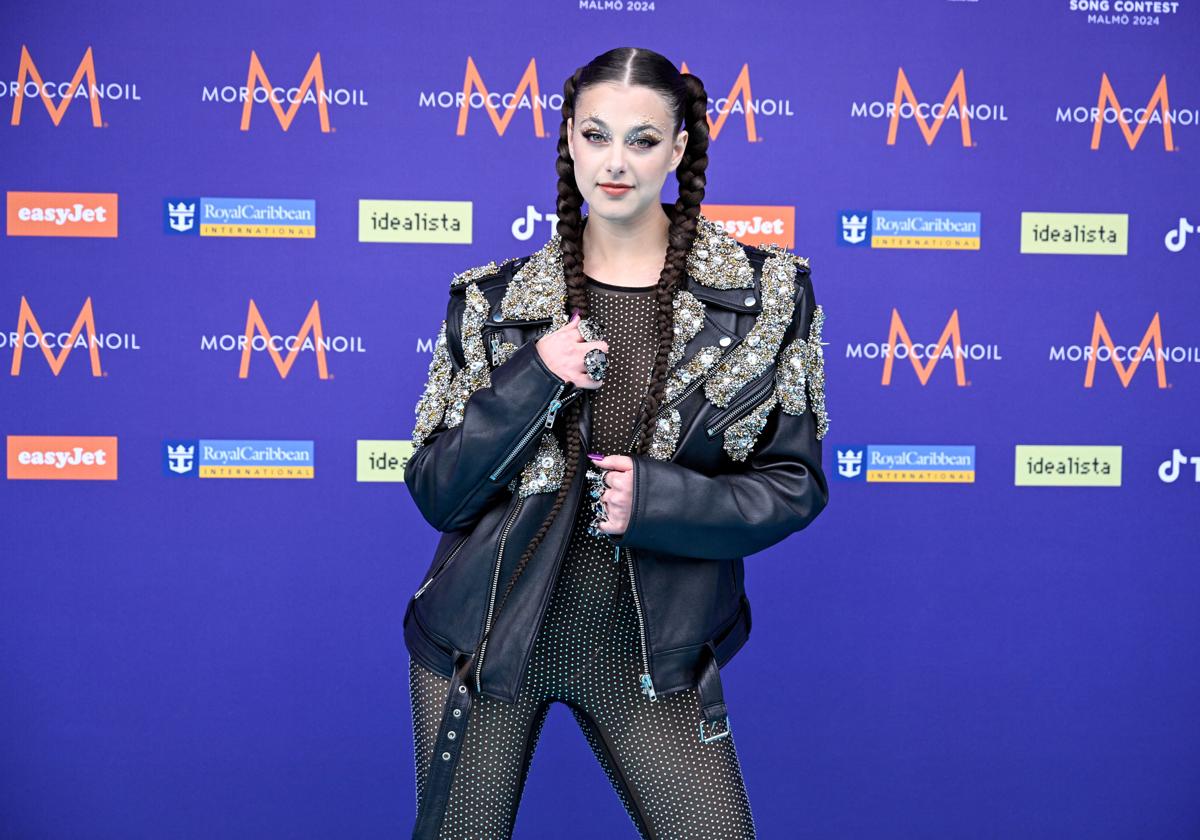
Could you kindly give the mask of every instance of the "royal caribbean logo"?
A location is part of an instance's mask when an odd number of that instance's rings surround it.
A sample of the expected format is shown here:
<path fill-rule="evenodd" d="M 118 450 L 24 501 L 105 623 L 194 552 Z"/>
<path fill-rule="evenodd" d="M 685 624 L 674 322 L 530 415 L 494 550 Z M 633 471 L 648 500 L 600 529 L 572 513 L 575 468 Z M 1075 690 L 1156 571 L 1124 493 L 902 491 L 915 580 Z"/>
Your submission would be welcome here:
<path fill-rule="evenodd" d="M 1072 445 L 1015 445 L 1015 470 L 1014 485 L 1019 486 L 1048 486 L 1077 487 L 1090 486 L 1121 487 L 1122 446 Z"/>
<path fill-rule="evenodd" d="M 844 210 L 839 212 L 838 241 L 839 246 L 866 248 L 968 250 L 980 250 L 981 214 L 977 212 L 934 211 L 860 210 Z"/>
<path fill-rule="evenodd" d="M 936 366 L 941 360 L 949 360 L 954 369 L 955 382 L 958 387 L 970 386 L 971 382 L 967 379 L 966 363 L 1002 361 L 999 345 L 963 342 L 958 309 L 952 311 L 939 337 L 933 342 L 921 342 L 913 340 L 898 310 L 893 307 L 886 342 L 847 342 L 847 359 L 883 361 L 881 385 L 892 385 L 893 362 L 897 359 L 909 361 L 921 385 L 927 385 Z"/>
<path fill-rule="evenodd" d="M 973 483 L 975 479 L 975 447 L 970 445 L 843 445 L 834 447 L 836 460 L 835 476 L 838 480 L 877 483 Z"/>
<path fill-rule="evenodd" d="M 1138 344 L 1119 344 L 1113 339 L 1108 325 L 1100 312 L 1095 311 L 1090 345 L 1051 345 L 1048 358 L 1053 362 L 1085 363 L 1084 388 L 1094 387 L 1097 371 L 1097 363 L 1111 363 L 1123 388 L 1128 388 L 1136 372 L 1143 363 L 1154 366 L 1156 386 L 1160 389 L 1171 387 L 1167 382 L 1166 364 L 1200 364 L 1200 346 L 1166 345 L 1159 313 L 1154 313 Z"/>
<path fill-rule="evenodd" d="M 201 96 L 202 102 L 225 103 L 240 103 L 242 107 L 240 130 L 249 131 L 255 104 L 269 106 L 283 132 L 289 131 L 302 105 L 315 107 L 321 133 L 337 131 L 330 121 L 330 107 L 365 107 L 369 104 L 362 89 L 327 86 L 323 63 L 319 51 L 315 54 L 298 86 L 274 86 L 256 52 L 252 50 L 250 56 L 246 86 L 218 85 L 204 86 Z"/>
<path fill-rule="evenodd" d="M 265 479 L 310 479 L 314 477 L 314 442 L 309 440 L 170 440 L 163 443 L 163 472 L 165 476 L 194 478 Z"/>
<path fill-rule="evenodd" d="M 972 132 L 972 122 L 1006 122 L 1007 118 L 1004 104 L 969 101 L 963 68 L 959 69 L 942 101 L 919 99 L 904 71 L 900 66 L 891 100 L 860 100 L 851 103 L 851 118 L 876 121 L 884 120 L 888 121 L 887 145 L 895 145 L 901 119 L 916 125 L 926 145 L 931 146 L 947 120 L 958 122 L 962 147 L 975 147 Z"/>
<path fill-rule="evenodd" d="M 164 232 L 175 235 L 196 235 L 210 237 L 298 238 L 316 238 L 315 199 L 268 199 L 191 197 L 186 198 L 169 198 L 164 201 Z"/>
<path fill-rule="evenodd" d="M 1090 150 L 1100 149 L 1102 132 L 1105 126 L 1112 125 L 1118 126 L 1129 150 L 1135 150 L 1149 126 L 1156 126 L 1155 134 L 1160 128 L 1163 149 L 1168 152 L 1178 151 L 1174 138 L 1174 127 L 1191 127 L 1200 123 L 1200 108 L 1171 108 L 1166 73 L 1160 77 L 1144 107 L 1122 106 L 1113 84 L 1106 73 L 1101 74 L 1097 104 L 1064 105 L 1056 107 L 1055 122 L 1076 125 L 1092 125 Z"/>
<path fill-rule="evenodd" d="M 7 96 L 13 100 L 10 125 L 15 126 L 22 124 L 26 99 L 41 101 L 54 127 L 60 125 L 69 106 L 77 100 L 84 100 L 89 107 L 91 126 L 97 128 L 108 127 L 101 114 L 102 103 L 113 101 L 141 101 L 136 83 L 120 82 L 102 77 L 98 79 L 92 47 L 88 47 L 69 81 L 59 78 L 44 79 L 26 46 L 22 44 L 16 80 L 0 83 L 0 98 Z"/>

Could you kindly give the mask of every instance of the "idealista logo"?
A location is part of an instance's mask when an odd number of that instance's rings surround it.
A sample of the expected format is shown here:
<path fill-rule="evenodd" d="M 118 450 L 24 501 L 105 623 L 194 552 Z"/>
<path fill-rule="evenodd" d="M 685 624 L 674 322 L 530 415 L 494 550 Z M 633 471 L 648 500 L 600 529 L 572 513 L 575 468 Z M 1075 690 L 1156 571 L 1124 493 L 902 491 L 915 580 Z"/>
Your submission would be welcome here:
<path fill-rule="evenodd" d="M 942 211 L 844 210 L 839 213 L 838 244 L 845 247 L 910 249 L 980 250 L 981 241 L 981 212 Z"/>
<path fill-rule="evenodd" d="M 918 99 L 902 67 L 898 71 L 891 101 L 876 100 L 851 102 L 851 118 L 888 121 L 887 145 L 895 145 L 901 118 L 915 123 L 926 145 L 931 146 L 941 130 L 945 120 L 958 121 L 962 147 L 973 147 L 972 121 L 987 122 L 1004 122 L 1008 120 L 1003 103 L 982 103 L 969 101 L 963 68 L 959 69 L 942 102 Z"/>
<path fill-rule="evenodd" d="M 1178 225 L 1167 231 L 1164 237 L 1164 244 L 1167 249 L 1173 253 L 1177 253 L 1183 250 L 1186 245 L 1189 234 L 1196 232 L 1196 226 L 1190 223 L 1186 217 L 1179 217 Z"/>
<path fill-rule="evenodd" d="M 1158 125 L 1161 129 L 1163 149 L 1169 152 L 1178 151 L 1173 135 L 1174 126 L 1194 126 L 1200 122 L 1200 108 L 1171 108 L 1166 74 L 1162 75 L 1153 89 L 1146 105 L 1140 108 L 1121 105 L 1113 85 L 1106 73 L 1101 75 L 1097 105 L 1063 105 L 1056 108 L 1055 123 L 1092 124 L 1090 149 L 1095 150 L 1100 148 L 1102 130 L 1105 125 L 1118 125 L 1129 149 L 1136 149 L 1148 125 Z"/>
<path fill-rule="evenodd" d="M 396 243 L 472 244 L 472 201 L 367 200 L 359 199 L 358 242 Z"/>
<path fill-rule="evenodd" d="M 705 217 L 719 226 L 727 233 L 744 244 L 754 246 L 774 244 L 790 249 L 795 247 L 795 206 L 735 205 L 704 204 L 700 211 Z"/>
<path fill-rule="evenodd" d="M 418 93 L 418 107 L 458 111 L 456 136 L 466 135 L 469 114 L 473 111 L 485 110 L 497 135 L 503 136 L 517 111 L 530 111 L 533 135 L 540 138 L 549 136 L 546 130 L 544 112 L 548 110 L 555 114 L 561 111 L 563 100 L 562 94 L 555 91 L 542 95 L 536 60 L 531 57 L 512 91 L 490 91 L 473 57 L 467 56 L 462 89 L 447 89 L 423 90 Z M 757 119 L 761 117 L 795 117 L 791 100 L 755 97 L 752 91 L 749 65 L 744 62 L 733 80 L 728 96 L 709 99 L 707 107 L 710 139 L 717 139 L 731 114 L 744 118 L 747 141 L 754 142 L 762 140 L 757 127 Z M 685 61 L 681 66 L 681 72 L 690 72 Z"/>
<path fill-rule="evenodd" d="M 1122 446 L 1066 445 L 1015 445 L 1015 486 L 1121 487 Z"/>
<path fill-rule="evenodd" d="M 91 297 L 86 298 L 70 330 L 56 332 L 43 330 L 26 298 L 22 295 L 17 317 L 17 326 L 15 332 L 0 332 L 0 351 L 10 346 L 14 349 L 9 373 L 13 376 L 20 376 L 25 350 L 40 349 L 55 377 L 60 374 L 72 350 L 81 348 L 89 357 L 92 377 L 108 376 L 101 368 L 100 350 L 140 350 L 136 335 L 131 333 L 107 333 L 97 331 Z"/>
<path fill-rule="evenodd" d="M 318 301 L 314 300 L 298 332 L 293 335 L 273 335 L 268 328 L 255 302 L 250 299 L 244 334 L 205 335 L 201 337 L 201 351 L 239 352 L 241 356 L 238 378 L 248 378 L 252 353 L 268 353 L 280 377 L 286 379 L 301 352 L 315 354 L 318 379 L 333 379 L 333 374 L 328 371 L 327 353 L 366 353 L 362 337 L 357 335 L 325 335 L 321 319 Z M 285 360 L 281 353 L 285 349 L 288 355 Z"/>
<path fill-rule="evenodd" d="M 289 130 L 302 105 L 314 105 L 321 132 L 328 133 L 338 130 L 331 125 L 329 107 L 365 107 L 369 104 L 361 88 L 328 87 L 320 52 L 315 53 L 298 86 L 274 86 L 256 52 L 252 50 L 250 54 L 246 86 L 216 85 L 202 87 L 201 101 L 221 104 L 240 103 L 242 107 L 240 130 L 249 131 L 254 105 L 269 105 L 275 116 L 278 126 L 285 132 Z"/>
<path fill-rule="evenodd" d="M 12 236 L 46 236 L 115 238 L 118 234 L 118 195 L 113 193 L 23 192 L 9 191 L 7 195 L 7 235 Z"/>
<path fill-rule="evenodd" d="M 1034 254 L 1114 255 L 1126 255 L 1128 251 L 1128 214 L 1105 213 L 1021 212 L 1021 228 L 1020 252 Z"/>
<path fill-rule="evenodd" d="M 356 478 L 357 482 L 404 482 L 404 466 L 412 453 L 412 440 L 367 440 L 361 439 L 357 442 L 356 461 L 357 467 Z"/>
<path fill-rule="evenodd" d="M 315 199 L 267 199 L 192 197 L 188 198 L 167 198 L 164 203 L 164 229 L 166 233 L 176 235 L 196 235 L 208 237 L 297 238 L 316 238 Z"/>
<path fill-rule="evenodd" d="M 85 99 L 90 110 L 91 124 L 95 128 L 107 127 L 101 116 L 101 103 L 107 101 L 140 101 L 136 83 L 106 81 L 102 83 L 98 81 L 92 47 L 87 47 L 69 82 L 51 77 L 50 82 L 44 79 L 26 46 L 22 44 L 16 80 L 0 84 L 0 97 L 9 96 L 13 101 L 10 125 L 21 125 L 26 99 L 40 99 L 53 124 L 59 126 L 69 106 L 77 99 Z"/>
<path fill-rule="evenodd" d="M 1165 483 L 1173 483 L 1188 474 L 1181 469 L 1189 462 L 1193 468 L 1193 482 L 1200 484 L 1200 456 L 1187 456 L 1179 449 L 1173 448 L 1171 456 L 1159 465 L 1157 473 L 1160 480 Z"/>
<path fill-rule="evenodd" d="M 846 445 L 834 447 L 837 467 L 834 475 L 840 480 L 874 483 L 973 483 L 975 479 L 975 447 L 971 445 Z"/>
<path fill-rule="evenodd" d="M 62 436 L 58 435 L 36 436 L 8 435 L 7 440 L 7 479 L 94 480 L 117 480 L 117 436 Z"/>
<path fill-rule="evenodd" d="M 963 343 L 958 310 L 952 311 L 939 337 L 935 342 L 919 343 L 913 341 L 897 309 L 893 308 L 886 343 L 870 342 L 847 343 L 847 359 L 877 360 L 883 358 L 882 386 L 891 384 L 894 359 L 909 360 L 921 385 L 927 385 L 939 360 L 950 359 L 954 369 L 956 386 L 963 387 L 972 384 L 966 377 L 965 362 L 1001 361 L 1003 358 L 998 344 Z"/>
<path fill-rule="evenodd" d="M 314 442 L 309 440 L 171 440 L 164 442 L 163 459 L 163 474 L 172 477 L 247 479 L 310 479 L 314 477 Z"/>
<path fill-rule="evenodd" d="M 1111 362 L 1123 387 L 1128 387 L 1140 365 L 1144 362 L 1154 363 L 1158 389 L 1172 387 L 1167 383 L 1165 363 L 1200 363 L 1200 346 L 1165 346 L 1159 312 L 1155 312 L 1137 345 L 1128 344 L 1116 345 L 1101 312 L 1095 312 L 1090 345 L 1051 345 L 1049 356 L 1051 362 L 1087 363 L 1083 387 L 1092 388 L 1095 382 L 1097 362 Z"/>

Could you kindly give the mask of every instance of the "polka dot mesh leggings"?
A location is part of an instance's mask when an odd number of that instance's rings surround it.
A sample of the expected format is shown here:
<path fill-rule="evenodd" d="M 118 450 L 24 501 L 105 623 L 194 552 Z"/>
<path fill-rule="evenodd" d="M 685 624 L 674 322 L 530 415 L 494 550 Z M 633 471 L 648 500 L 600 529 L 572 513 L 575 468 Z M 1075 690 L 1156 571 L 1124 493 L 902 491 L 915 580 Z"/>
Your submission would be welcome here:
<path fill-rule="evenodd" d="M 592 515 L 586 500 L 581 504 L 545 617 L 534 644 L 523 688 L 514 704 L 484 696 L 475 698 L 462 745 L 440 837 L 456 840 L 510 838 L 533 754 L 551 703 L 563 702 L 570 710 L 642 838 L 690 840 L 737 840 L 756 837 L 733 734 L 706 744 L 699 740 L 699 699 L 694 687 L 650 701 L 640 688 L 640 635 L 624 559 L 615 564 L 613 546 L 586 533 Z M 626 435 L 654 357 L 654 289 L 625 291 L 589 279 L 590 314 L 602 323 L 610 349 L 605 385 L 593 394 L 593 435 L 596 452 L 623 452 L 619 440 Z M 450 681 L 410 659 L 410 678 L 418 804 L 419 808 Z"/>

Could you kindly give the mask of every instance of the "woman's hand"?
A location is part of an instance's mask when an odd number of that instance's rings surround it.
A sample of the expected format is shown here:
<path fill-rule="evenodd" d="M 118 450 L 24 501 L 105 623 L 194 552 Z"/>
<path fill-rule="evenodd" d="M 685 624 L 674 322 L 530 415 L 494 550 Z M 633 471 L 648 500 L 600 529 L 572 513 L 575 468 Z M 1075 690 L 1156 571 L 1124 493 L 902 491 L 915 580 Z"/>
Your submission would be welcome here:
<path fill-rule="evenodd" d="M 606 341 L 585 341 L 578 328 L 579 316 L 578 309 L 568 323 L 538 339 L 536 343 L 537 352 L 544 362 L 557 376 L 581 388 L 597 389 L 604 383 L 593 379 L 587 371 L 584 362 L 584 357 L 590 350 L 598 348 L 607 353 L 610 347 Z"/>
<path fill-rule="evenodd" d="M 598 460 L 590 455 L 596 468 L 611 470 L 606 476 L 606 482 L 609 486 L 603 490 L 599 500 L 603 502 L 608 516 L 607 521 L 599 523 L 599 530 L 615 536 L 624 532 L 628 526 L 632 501 L 633 472 L 634 468 L 632 458 L 624 455 L 607 455 Z"/>

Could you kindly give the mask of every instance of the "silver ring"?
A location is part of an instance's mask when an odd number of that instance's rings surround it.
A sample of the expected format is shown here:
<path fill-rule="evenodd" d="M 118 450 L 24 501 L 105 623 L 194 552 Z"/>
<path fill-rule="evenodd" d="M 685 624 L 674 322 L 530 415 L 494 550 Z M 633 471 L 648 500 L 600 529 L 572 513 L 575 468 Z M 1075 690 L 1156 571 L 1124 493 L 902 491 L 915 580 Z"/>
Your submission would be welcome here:
<path fill-rule="evenodd" d="M 607 356 L 604 351 L 598 348 L 594 348 L 585 354 L 584 361 L 586 369 L 590 377 L 595 381 L 603 382 L 607 368 Z"/>
<path fill-rule="evenodd" d="M 581 318 L 577 325 L 581 335 L 585 341 L 594 341 L 603 340 L 602 327 L 594 318 Z"/>

